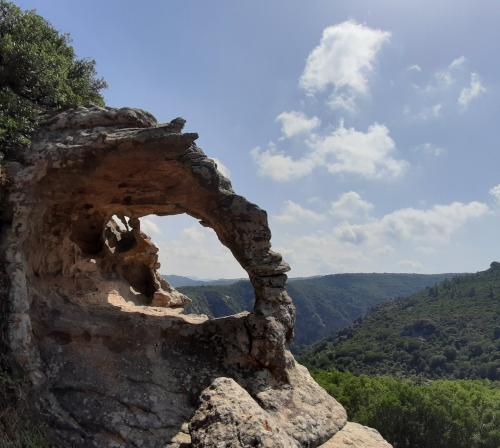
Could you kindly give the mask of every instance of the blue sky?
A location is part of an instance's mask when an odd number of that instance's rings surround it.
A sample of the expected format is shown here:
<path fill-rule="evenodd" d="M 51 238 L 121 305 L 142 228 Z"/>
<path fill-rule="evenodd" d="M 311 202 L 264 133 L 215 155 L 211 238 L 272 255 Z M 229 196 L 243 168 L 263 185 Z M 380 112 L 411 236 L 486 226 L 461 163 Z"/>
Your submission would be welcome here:
<path fill-rule="evenodd" d="M 182 115 L 187 121 L 187 130 L 200 133 L 199 145 L 229 171 L 235 190 L 268 211 L 274 245 L 292 266 L 292 276 L 348 272 L 457 272 L 481 270 L 500 257 L 500 186 L 500 142 L 497 122 L 500 115 L 499 1 L 328 1 L 324 0 L 174 1 L 25 0 L 16 2 L 21 8 L 35 9 L 61 31 L 70 33 L 79 56 L 95 58 L 99 73 L 110 83 L 104 94 L 108 105 L 141 107 L 153 113 L 162 122 Z M 207 278 L 243 276 L 241 269 L 209 230 L 205 230 L 189 217 L 148 217 L 143 224 L 159 246 L 163 272 Z"/>

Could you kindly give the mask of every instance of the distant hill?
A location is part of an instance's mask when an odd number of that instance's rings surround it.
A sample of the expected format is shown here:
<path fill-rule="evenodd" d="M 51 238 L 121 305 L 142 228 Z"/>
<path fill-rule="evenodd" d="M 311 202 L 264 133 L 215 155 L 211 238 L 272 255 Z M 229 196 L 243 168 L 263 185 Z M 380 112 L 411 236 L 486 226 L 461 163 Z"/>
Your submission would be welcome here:
<path fill-rule="evenodd" d="M 321 341 L 303 354 L 302 361 L 310 367 L 323 369 L 333 367 L 359 374 L 387 374 L 397 376 L 422 376 L 432 378 L 486 378 L 494 380 L 500 379 L 500 263 L 494 262 L 488 270 L 474 274 L 461 275 L 429 288 L 405 300 L 395 300 L 381 304 L 351 326 L 340 331 L 335 337 Z"/>
<path fill-rule="evenodd" d="M 163 275 L 162 277 L 166 279 L 169 283 L 169 284 L 175 288 L 186 286 L 192 286 L 215 285 L 222 285 L 234 283 L 242 279 L 225 279 L 207 280 L 195 279 L 183 276 L 175 275 Z"/>
<path fill-rule="evenodd" d="M 369 308 L 391 298 L 407 296 L 452 276 L 452 274 L 424 275 L 420 274 L 336 274 L 310 278 L 289 280 L 287 289 L 295 304 L 297 311 L 296 334 L 294 345 L 295 349 L 314 342 L 348 325 L 354 320 L 365 314 Z M 193 300 L 193 304 L 186 308 L 186 312 L 207 314 L 212 317 L 219 317 L 253 309 L 254 293 L 249 281 L 239 281 L 230 285 L 186 286 L 178 289 Z"/>

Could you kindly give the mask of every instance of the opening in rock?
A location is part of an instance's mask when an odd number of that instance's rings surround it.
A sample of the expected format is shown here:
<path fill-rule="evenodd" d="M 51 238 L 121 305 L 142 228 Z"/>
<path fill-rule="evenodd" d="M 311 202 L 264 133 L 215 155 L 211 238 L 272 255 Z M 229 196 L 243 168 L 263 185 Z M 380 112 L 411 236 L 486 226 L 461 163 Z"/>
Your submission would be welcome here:
<path fill-rule="evenodd" d="M 163 279 L 167 280 L 173 288 L 177 288 L 195 302 L 185 306 L 184 314 L 198 313 L 207 314 L 212 317 L 220 317 L 242 311 L 241 307 L 224 306 L 224 292 L 216 291 L 219 286 L 235 282 L 242 279 L 248 279 L 248 275 L 241 267 L 228 248 L 219 241 L 214 231 L 210 228 L 204 227 L 195 219 L 185 214 L 172 216 L 160 217 L 152 215 L 141 218 L 141 231 L 149 235 L 159 249 L 158 258 L 160 265 L 158 269 Z M 252 287 L 248 284 L 251 291 L 250 310 L 253 303 L 254 294 Z M 204 301 L 204 306 L 199 306 L 199 300 Z M 201 290 L 198 286 L 204 286 Z"/>

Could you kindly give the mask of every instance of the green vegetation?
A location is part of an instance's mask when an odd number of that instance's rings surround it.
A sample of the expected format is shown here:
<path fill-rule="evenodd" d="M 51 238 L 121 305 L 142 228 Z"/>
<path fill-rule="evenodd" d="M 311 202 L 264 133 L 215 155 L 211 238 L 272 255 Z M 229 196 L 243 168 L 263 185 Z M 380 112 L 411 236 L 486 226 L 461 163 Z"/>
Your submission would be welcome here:
<path fill-rule="evenodd" d="M 339 274 L 310 278 L 289 280 L 287 289 L 294 302 L 297 312 L 297 319 L 295 331 L 294 350 L 314 342 L 348 325 L 354 320 L 365 314 L 370 308 L 390 298 L 409 295 L 452 276 L 448 275 L 386 274 Z M 191 287 L 180 287 L 179 290 L 193 299 L 193 304 L 186 311 L 206 314 L 212 317 L 219 317 L 252 309 L 254 300 L 253 289 L 248 281 L 240 281 L 230 285 L 214 285 Z"/>
<path fill-rule="evenodd" d="M 95 64 L 93 60 L 76 58 L 68 35 L 59 33 L 44 19 L 32 11 L 23 11 L 12 3 L 4 0 L 0 0 L 0 155 L 15 157 L 16 149 L 30 143 L 30 136 L 34 132 L 39 114 L 45 112 L 67 107 L 95 104 L 101 105 L 105 102 L 99 92 L 107 85 L 102 79 L 96 77 Z"/>
<path fill-rule="evenodd" d="M 346 407 L 350 420 L 375 428 L 396 448 L 498 448 L 500 444 L 500 388 L 498 383 L 482 380 L 440 380 L 421 382 L 382 377 L 357 376 L 347 372 L 340 372 L 335 370 L 325 371 L 312 371 L 315 380 Z"/>
<path fill-rule="evenodd" d="M 500 263 L 492 263 L 490 270 L 473 274 L 464 275 L 445 281 L 407 299 L 390 301 L 379 306 L 348 328 L 343 329 L 333 338 L 322 341 L 303 353 L 302 362 L 312 368 L 337 368 L 355 373 L 374 374 L 389 374 L 395 376 L 421 376 L 431 378 L 465 378 L 474 379 L 487 378 L 493 380 L 500 380 Z"/>

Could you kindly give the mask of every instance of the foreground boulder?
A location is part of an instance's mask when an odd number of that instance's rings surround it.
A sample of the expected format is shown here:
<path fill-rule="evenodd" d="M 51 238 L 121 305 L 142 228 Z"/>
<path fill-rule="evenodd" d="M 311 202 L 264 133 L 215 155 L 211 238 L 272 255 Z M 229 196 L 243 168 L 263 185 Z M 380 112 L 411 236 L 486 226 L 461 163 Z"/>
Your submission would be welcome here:
<path fill-rule="evenodd" d="M 29 149 L 2 168 L 10 183 L 3 190 L 5 202 L 0 219 L 1 301 L 8 309 L 6 337 L 13 362 L 27 375 L 33 388 L 33 405 L 46 420 L 55 444 L 62 447 L 239 447 L 250 446 L 317 447 L 334 437 L 346 424 L 345 409 L 315 383 L 305 368 L 297 364 L 286 347 L 293 336 L 295 309 L 285 289 L 287 265 L 271 248 L 266 212 L 232 191 L 231 182 L 218 171 L 216 164 L 195 145 L 196 134 L 182 132 L 182 118 L 160 126 L 150 114 L 136 109 L 94 108 L 73 109 L 45 118 Z M 182 306 L 190 301 L 161 278 L 156 247 L 141 230 L 140 217 L 152 214 L 164 216 L 186 213 L 213 229 L 248 274 L 255 290 L 255 311 L 210 321 L 206 316 L 182 314 Z"/>
<path fill-rule="evenodd" d="M 391 448 L 392 446 L 384 440 L 380 434 L 375 429 L 360 425 L 359 423 L 348 422 L 331 440 L 321 446 L 321 448 Z"/>

